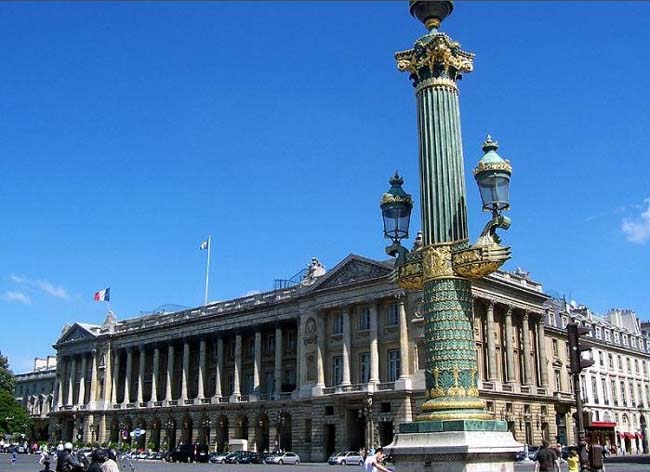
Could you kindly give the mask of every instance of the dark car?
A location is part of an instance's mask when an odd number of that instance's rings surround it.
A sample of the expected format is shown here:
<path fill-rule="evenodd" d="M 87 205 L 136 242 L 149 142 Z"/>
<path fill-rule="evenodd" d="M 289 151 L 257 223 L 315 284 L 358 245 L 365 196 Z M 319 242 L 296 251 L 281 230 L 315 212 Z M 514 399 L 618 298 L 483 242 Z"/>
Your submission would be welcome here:
<path fill-rule="evenodd" d="M 237 463 L 242 464 L 260 464 L 264 463 L 265 454 L 258 453 L 254 452 L 246 452 L 237 459 Z"/>
<path fill-rule="evenodd" d="M 230 453 L 224 458 L 223 463 L 234 464 L 238 463 L 238 459 L 246 453 L 245 451 L 235 451 Z"/>
<path fill-rule="evenodd" d="M 207 463 L 209 458 L 209 450 L 207 445 L 197 445 L 187 444 L 185 445 L 180 445 L 171 451 L 167 457 L 168 462 L 202 462 Z"/>

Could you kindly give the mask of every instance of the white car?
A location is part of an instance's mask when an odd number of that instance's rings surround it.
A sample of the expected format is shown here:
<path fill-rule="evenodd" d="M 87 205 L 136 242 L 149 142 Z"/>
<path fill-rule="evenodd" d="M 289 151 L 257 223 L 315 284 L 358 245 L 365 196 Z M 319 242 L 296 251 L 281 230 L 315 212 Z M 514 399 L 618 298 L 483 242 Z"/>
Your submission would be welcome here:
<path fill-rule="evenodd" d="M 364 465 L 364 458 L 360 455 L 358 451 L 349 451 L 343 454 L 340 454 L 333 458 L 336 464 L 343 465 L 343 466 L 348 465 Z"/>
<path fill-rule="evenodd" d="M 292 452 L 283 453 L 267 457 L 265 463 L 273 463 L 282 465 L 283 464 L 293 464 L 297 465 L 300 463 L 300 459 L 298 455 Z"/>

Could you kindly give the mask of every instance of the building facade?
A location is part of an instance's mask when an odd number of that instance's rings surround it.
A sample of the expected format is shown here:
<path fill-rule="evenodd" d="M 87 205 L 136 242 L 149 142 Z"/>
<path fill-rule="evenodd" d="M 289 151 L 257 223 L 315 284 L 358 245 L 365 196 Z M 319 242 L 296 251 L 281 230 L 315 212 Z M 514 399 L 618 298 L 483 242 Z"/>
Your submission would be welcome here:
<path fill-rule="evenodd" d="M 591 355 L 595 364 L 581 373 L 581 390 L 588 419 L 586 430 L 591 441 L 615 447 L 623 453 L 648 453 L 648 443 L 646 435 L 648 417 L 650 411 L 650 336 L 644 332 L 636 314 L 628 310 L 612 310 L 605 316 L 601 317 L 594 314 L 586 307 L 562 303 L 554 303 L 553 309 L 549 310 L 547 331 L 553 334 L 548 340 L 547 353 L 552 362 L 554 384 L 557 391 L 572 391 L 573 387 L 569 372 L 566 326 L 570 320 L 592 330 L 587 339 L 592 346 Z M 557 410 L 567 415 L 574 412 L 572 399 L 568 395 Z M 567 433 L 575 434 L 574 430 Z M 559 399 L 565 395 L 560 394 Z"/>
<path fill-rule="evenodd" d="M 35 358 L 34 363 L 33 370 L 29 372 L 15 375 L 16 385 L 15 390 L 16 400 L 20 402 L 28 412 L 32 422 L 32 430 L 29 438 L 38 441 L 47 440 L 49 436 L 49 430 L 50 414 L 52 410 L 55 386 L 56 372 L 56 356 L 48 356 L 45 358 Z"/>
<path fill-rule="evenodd" d="M 66 329 L 56 345 L 58 364 L 51 432 L 52 439 L 105 443 L 129 442 L 133 447 L 166 449 L 180 443 L 201 442 L 222 451 L 231 439 L 247 439 L 249 449 L 264 450 L 284 449 L 298 451 L 303 461 L 322 461 L 332 452 L 389 443 L 400 422 L 411 420 L 425 399 L 422 293 L 405 293 L 392 282 L 392 264 L 351 255 L 330 271 L 296 286 L 170 314 L 152 315 L 117 322 L 111 315 L 101 327 L 78 323 Z M 497 273 L 473 285 L 479 387 L 494 417 L 506 420 L 518 441 L 533 443 L 557 436 L 555 396 L 550 384 L 549 363 L 540 355 L 546 343 L 547 295 L 523 273 Z M 130 434 L 137 427 L 146 433 L 132 444 Z"/>

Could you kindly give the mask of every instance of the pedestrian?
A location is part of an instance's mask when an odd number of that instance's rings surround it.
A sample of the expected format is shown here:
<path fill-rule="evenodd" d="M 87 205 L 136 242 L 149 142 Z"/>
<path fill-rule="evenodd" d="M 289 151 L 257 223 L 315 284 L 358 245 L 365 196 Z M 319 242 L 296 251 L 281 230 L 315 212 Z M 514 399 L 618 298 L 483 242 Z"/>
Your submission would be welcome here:
<path fill-rule="evenodd" d="M 17 455 L 17 447 L 14 447 L 14 448 L 11 455 L 11 463 L 12 465 L 16 463 L 17 461 L 18 456 Z"/>
<path fill-rule="evenodd" d="M 44 466 L 44 468 L 42 472 L 49 472 L 50 470 L 50 456 L 48 451 L 46 447 L 45 447 L 41 450 L 41 454 L 38 464 Z"/>
<path fill-rule="evenodd" d="M 548 441 L 544 440 L 541 447 L 537 452 L 536 457 L 535 472 L 553 472 L 555 471 L 560 472 L 560 467 L 557 456 L 554 450 L 550 449 Z"/>
<path fill-rule="evenodd" d="M 376 449 L 374 454 L 367 457 L 364 463 L 364 472 L 374 472 L 378 471 L 387 472 L 391 472 L 385 467 L 381 463 L 384 457 L 383 449 L 380 447 Z"/>
<path fill-rule="evenodd" d="M 117 463 L 117 453 L 114 449 L 110 449 L 107 454 L 107 458 L 101 466 L 101 472 L 120 472 Z"/>
<path fill-rule="evenodd" d="M 106 454 L 104 450 L 100 449 L 97 449 L 91 453 L 91 462 L 89 466 L 86 470 L 86 472 L 102 472 L 101 465 L 106 461 Z"/>
<path fill-rule="evenodd" d="M 567 460 L 568 466 L 568 472 L 579 472 L 580 463 L 579 461 L 579 457 L 576 450 L 575 449 L 571 449 L 569 456 Z"/>

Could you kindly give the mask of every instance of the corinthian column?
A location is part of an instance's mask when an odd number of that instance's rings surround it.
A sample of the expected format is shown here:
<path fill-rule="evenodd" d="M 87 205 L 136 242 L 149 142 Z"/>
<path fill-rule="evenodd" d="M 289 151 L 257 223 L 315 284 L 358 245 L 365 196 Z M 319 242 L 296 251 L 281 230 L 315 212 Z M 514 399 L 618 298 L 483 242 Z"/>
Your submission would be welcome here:
<path fill-rule="evenodd" d="M 505 316 L 505 342 L 506 364 L 506 381 L 509 383 L 514 383 L 516 379 L 515 378 L 514 362 L 513 337 L 512 312 L 512 307 L 508 307 Z"/>
<path fill-rule="evenodd" d="M 199 359 L 198 392 L 197 397 L 201 399 L 205 398 L 205 389 L 204 382 L 206 367 L 206 342 L 205 338 L 200 340 L 199 355 Z"/>
<path fill-rule="evenodd" d="M 97 388 L 98 384 L 97 375 L 97 358 L 99 354 L 94 349 L 91 353 L 91 364 L 90 387 L 90 395 L 89 402 L 95 402 L 98 400 L 97 395 L 98 397 Z"/>
<path fill-rule="evenodd" d="M 275 334 L 275 349 L 274 388 L 274 394 L 276 399 L 279 398 L 281 392 L 282 376 L 282 356 L 283 352 L 282 335 L 282 331 L 281 327 L 276 327 Z"/>
<path fill-rule="evenodd" d="M 255 394 L 260 394 L 260 378 L 262 355 L 262 335 L 260 331 L 255 331 L 254 351 L 254 360 L 253 383 L 253 389 Z"/>
<path fill-rule="evenodd" d="M 137 402 L 141 404 L 144 400 L 144 391 L 145 369 L 146 355 L 145 346 L 141 345 L 139 349 L 139 364 L 138 387 Z"/>
<path fill-rule="evenodd" d="M 111 395 L 111 404 L 116 404 L 117 403 L 119 384 L 120 360 L 119 349 L 116 348 L 114 354 L 114 363 L 113 361 L 114 366 L 113 379 L 112 377 L 113 383 Z"/>
<path fill-rule="evenodd" d="M 494 310 L 495 302 L 491 300 L 488 305 L 487 310 L 487 330 L 486 335 L 488 351 L 488 380 L 493 381 L 498 381 L 498 376 L 496 350 L 496 344 L 495 333 L 496 335 L 494 316 Z"/>
<path fill-rule="evenodd" d="M 155 402 L 159 402 L 158 389 L 158 382 L 160 363 L 160 350 L 157 345 L 154 349 L 153 357 L 152 376 L 151 401 Z"/>
<path fill-rule="evenodd" d="M 183 369 L 182 378 L 181 399 L 185 400 L 189 398 L 189 393 L 188 391 L 189 385 L 190 365 L 189 367 L 190 359 L 190 348 L 189 341 L 186 340 L 184 343 L 183 356 Z"/>
<path fill-rule="evenodd" d="M 174 345 L 170 343 L 168 346 L 167 367 L 166 385 L 165 394 L 165 400 L 168 402 L 173 400 L 172 392 L 173 386 L 174 364 Z"/>
<path fill-rule="evenodd" d="M 317 387 L 325 387 L 325 369 L 324 365 L 325 345 L 325 328 L 322 314 L 319 314 L 316 319 L 317 321 Z"/>
<path fill-rule="evenodd" d="M 217 340 L 216 351 L 216 357 L 215 380 L 215 398 L 220 398 L 222 395 L 221 380 L 223 368 L 223 340 L 220 336 Z"/>
<path fill-rule="evenodd" d="M 233 382 L 233 389 L 232 396 L 236 398 L 240 397 L 241 393 L 240 388 L 241 362 L 242 340 L 241 334 L 237 334 L 235 338 L 235 346 Z"/>
<path fill-rule="evenodd" d="M 76 373 L 76 359 L 73 357 L 71 357 L 70 364 L 70 372 L 69 383 L 68 394 L 67 405 L 73 405 L 74 397 L 74 388 Z"/>
<path fill-rule="evenodd" d="M 544 324 L 545 320 L 545 315 L 541 313 L 537 327 L 536 336 L 540 378 L 541 385 L 544 389 L 548 387 L 548 370 L 546 354 L 545 339 L 545 328 Z"/>
<path fill-rule="evenodd" d="M 124 402 L 128 404 L 131 400 L 131 385 L 132 379 L 133 357 L 133 350 L 130 346 L 127 350 L 127 361 L 126 368 L 125 385 Z"/>
<path fill-rule="evenodd" d="M 377 316 L 377 305 L 373 302 L 369 307 L 369 316 L 370 318 L 369 323 L 370 357 L 370 370 L 369 383 L 375 384 L 380 382 L 379 375 L 379 360 L 378 339 Z"/>
<path fill-rule="evenodd" d="M 525 311 L 523 316 L 522 323 L 522 339 L 523 345 L 521 349 L 522 351 L 524 363 L 524 383 L 527 385 L 533 385 L 533 375 L 530 354 L 530 349 L 531 345 L 530 340 L 530 335 L 529 316 L 527 311 Z"/>
<path fill-rule="evenodd" d="M 405 301 L 403 296 L 400 296 L 397 301 L 398 307 L 399 323 L 400 345 L 400 380 L 406 380 L 410 379 L 410 363 L 409 354 L 408 331 L 407 318 L 405 306 Z"/>
<path fill-rule="evenodd" d="M 343 319 L 342 354 L 343 369 L 341 386 L 347 386 L 351 384 L 350 377 L 350 347 L 351 349 L 350 319 L 348 310 L 346 309 L 342 314 Z"/>
<path fill-rule="evenodd" d="M 85 384 L 86 376 L 87 362 L 87 358 L 86 354 L 82 354 L 81 359 L 81 364 L 80 379 L 77 404 L 81 405 L 85 405 Z"/>

